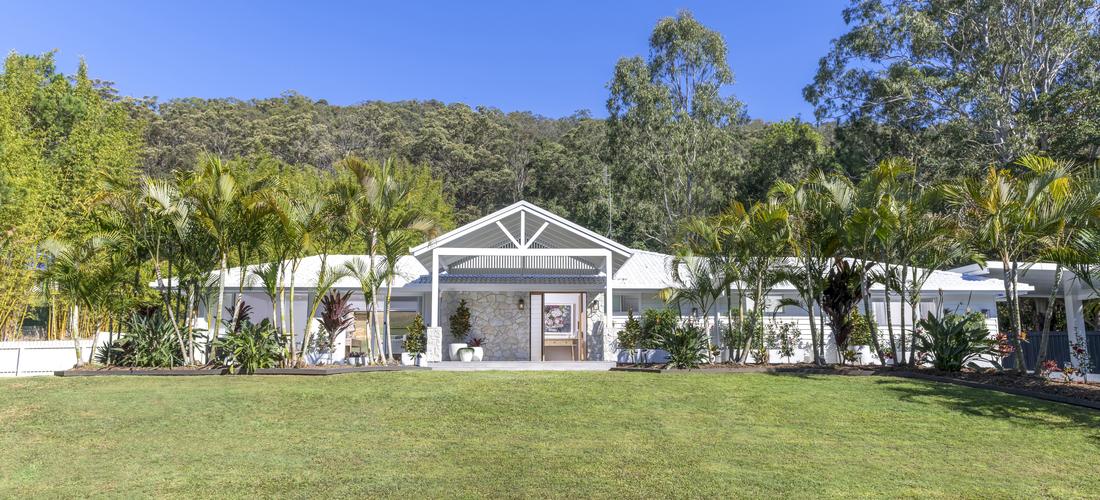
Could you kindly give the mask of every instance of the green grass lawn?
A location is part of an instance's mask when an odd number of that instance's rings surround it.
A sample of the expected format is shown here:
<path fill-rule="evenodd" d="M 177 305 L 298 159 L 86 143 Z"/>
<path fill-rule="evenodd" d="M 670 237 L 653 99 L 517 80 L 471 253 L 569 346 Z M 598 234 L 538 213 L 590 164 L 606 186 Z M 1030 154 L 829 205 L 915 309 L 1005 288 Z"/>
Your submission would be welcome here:
<path fill-rule="evenodd" d="M 524 372 L 393 372 L 320 377 L 72 378 L 0 379 L 0 496 L 304 496 L 623 497 L 711 496 L 1100 497 L 1100 413 L 993 392 L 895 378 L 734 374 L 675 374 Z"/>

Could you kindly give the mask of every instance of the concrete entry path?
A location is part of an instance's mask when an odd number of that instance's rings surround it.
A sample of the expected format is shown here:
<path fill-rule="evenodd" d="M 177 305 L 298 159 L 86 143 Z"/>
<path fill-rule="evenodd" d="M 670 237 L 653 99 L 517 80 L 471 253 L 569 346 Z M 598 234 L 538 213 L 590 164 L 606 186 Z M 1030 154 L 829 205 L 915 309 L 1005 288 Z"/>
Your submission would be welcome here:
<path fill-rule="evenodd" d="M 595 361 L 550 361 L 542 362 L 520 361 L 486 361 L 465 363 L 454 361 L 444 361 L 427 364 L 432 370 L 443 371 L 607 371 L 615 366 L 615 362 Z"/>

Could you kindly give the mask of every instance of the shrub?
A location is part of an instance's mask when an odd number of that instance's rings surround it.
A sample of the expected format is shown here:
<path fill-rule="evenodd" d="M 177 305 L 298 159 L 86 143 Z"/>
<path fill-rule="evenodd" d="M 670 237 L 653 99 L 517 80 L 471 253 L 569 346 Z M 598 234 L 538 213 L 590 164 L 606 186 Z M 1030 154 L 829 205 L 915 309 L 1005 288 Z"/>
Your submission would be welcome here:
<path fill-rule="evenodd" d="M 775 349 L 779 351 L 780 357 L 786 358 L 788 364 L 794 355 L 796 348 L 800 347 L 801 332 L 798 328 L 796 323 L 792 322 L 781 323 L 773 322 L 768 325 L 767 343 L 769 349 Z"/>
<path fill-rule="evenodd" d="M 350 301 L 351 291 L 342 294 L 335 292 L 330 292 L 321 299 L 321 314 L 318 320 L 323 334 L 316 337 L 316 348 L 318 352 L 331 353 L 335 347 L 335 342 L 339 335 L 343 334 L 354 325 L 353 308 Z"/>
<path fill-rule="evenodd" d="M 914 339 L 916 350 L 928 357 L 935 368 L 945 371 L 959 371 L 968 362 L 986 355 L 996 356 L 999 352 L 996 340 L 989 338 L 989 332 L 985 324 L 985 316 L 977 311 L 966 315 L 947 314 L 940 319 L 931 314 L 918 322 L 918 329 Z"/>
<path fill-rule="evenodd" d="M 424 323 L 423 318 L 419 313 L 414 318 L 412 322 L 407 328 L 407 332 L 403 344 L 404 351 L 413 354 L 423 354 L 426 350 L 426 327 Z"/>
<path fill-rule="evenodd" d="M 184 363 L 184 357 L 170 320 L 158 311 L 144 313 L 135 313 L 126 320 L 124 326 L 126 333 L 98 349 L 95 358 L 98 363 L 107 364 L 108 356 L 112 365 L 132 367 L 167 367 L 178 366 Z"/>
<path fill-rule="evenodd" d="M 239 322 L 237 329 L 220 338 L 215 341 L 216 357 L 218 364 L 229 369 L 230 373 L 239 373 L 252 374 L 259 369 L 276 367 L 284 358 L 284 350 L 280 341 L 279 334 L 267 319 L 258 324 L 247 321 Z"/>
<path fill-rule="evenodd" d="M 695 368 L 706 361 L 708 353 L 706 338 L 706 334 L 701 327 L 691 322 L 673 329 L 662 338 L 661 347 L 669 353 L 669 364 L 677 368 L 686 369 Z"/>
<path fill-rule="evenodd" d="M 617 339 L 618 339 L 619 348 L 627 351 L 632 358 L 635 354 L 633 350 L 640 349 L 642 337 L 642 329 L 641 324 L 633 314 L 633 311 L 629 311 L 627 320 L 623 328 L 619 331 Z"/>
<path fill-rule="evenodd" d="M 867 317 L 853 310 L 851 321 L 852 329 L 848 341 L 848 346 L 874 346 L 874 341 L 872 334 L 872 326 Z"/>
<path fill-rule="evenodd" d="M 456 342 L 461 342 L 467 338 L 471 328 L 471 315 L 464 298 L 460 303 L 454 314 L 449 318 L 450 326 L 450 331 Z"/>
<path fill-rule="evenodd" d="M 661 348 L 662 340 L 673 334 L 679 325 L 679 314 L 671 309 L 666 308 L 664 309 L 647 309 L 643 315 L 640 329 L 641 335 L 637 343 L 637 348 L 642 349 L 654 349 Z"/>

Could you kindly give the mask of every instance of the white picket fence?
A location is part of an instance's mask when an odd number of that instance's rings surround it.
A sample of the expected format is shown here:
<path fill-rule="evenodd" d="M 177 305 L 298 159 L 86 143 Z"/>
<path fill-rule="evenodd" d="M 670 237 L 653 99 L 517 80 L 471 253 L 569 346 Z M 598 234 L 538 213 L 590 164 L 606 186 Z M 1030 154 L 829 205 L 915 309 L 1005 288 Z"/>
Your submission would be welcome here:
<path fill-rule="evenodd" d="M 0 377 L 51 375 L 56 371 L 71 368 L 76 364 L 76 355 L 73 340 L 57 340 L 55 341 L 16 341 L 0 342 Z M 94 355 L 93 339 L 84 339 L 80 341 L 82 359 L 88 363 Z M 99 342 L 100 346 L 108 341 L 108 337 L 105 333 L 100 335 Z"/>

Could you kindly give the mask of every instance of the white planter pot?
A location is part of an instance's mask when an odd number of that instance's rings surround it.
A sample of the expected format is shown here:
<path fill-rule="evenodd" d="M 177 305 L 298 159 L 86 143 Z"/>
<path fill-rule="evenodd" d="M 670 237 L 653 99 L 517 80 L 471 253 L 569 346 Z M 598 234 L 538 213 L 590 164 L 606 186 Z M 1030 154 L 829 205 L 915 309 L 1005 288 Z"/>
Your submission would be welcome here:
<path fill-rule="evenodd" d="M 401 355 L 401 366 L 419 366 L 419 359 L 423 357 L 423 355 L 413 354 L 414 353 L 403 352 Z"/>
<path fill-rule="evenodd" d="M 448 351 L 449 355 L 448 359 L 454 361 L 459 360 L 458 355 L 458 350 L 467 347 L 467 343 L 450 343 Z"/>
<path fill-rule="evenodd" d="M 471 347 L 473 350 L 473 354 L 472 361 L 479 362 L 483 360 L 484 351 L 482 347 Z"/>
<path fill-rule="evenodd" d="M 473 348 L 467 348 L 469 347 L 460 349 L 457 353 L 459 360 L 460 361 L 465 363 L 472 362 L 473 358 Z"/>

